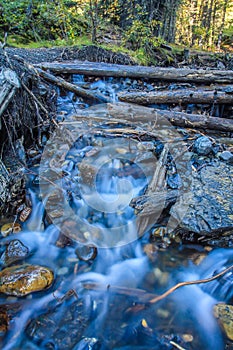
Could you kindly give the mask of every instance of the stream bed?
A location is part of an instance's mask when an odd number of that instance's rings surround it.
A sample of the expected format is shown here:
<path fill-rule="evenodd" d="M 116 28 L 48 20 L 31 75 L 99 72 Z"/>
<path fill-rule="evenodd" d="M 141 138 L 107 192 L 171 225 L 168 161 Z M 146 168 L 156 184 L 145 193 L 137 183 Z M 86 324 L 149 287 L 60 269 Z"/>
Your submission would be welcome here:
<path fill-rule="evenodd" d="M 231 158 L 223 160 L 225 149 L 212 139 L 197 133 L 189 133 L 181 130 L 175 131 L 176 142 L 181 139 L 184 145 L 186 167 L 182 175 L 176 163 L 176 154 L 168 151 L 166 170 L 162 183 L 157 187 L 160 192 L 181 191 L 192 175 L 193 195 L 190 200 L 187 191 L 178 203 L 166 205 L 165 200 L 153 216 L 153 223 L 148 223 L 142 233 L 138 233 L 138 213 L 131 204 L 134 199 L 150 191 L 159 160 L 165 149 L 164 142 L 155 137 L 148 137 L 148 133 L 138 138 L 130 138 L 120 133 L 123 128 L 129 127 L 129 123 L 114 125 L 116 134 L 110 135 L 110 125 L 104 122 L 100 126 L 91 124 L 83 125 L 79 123 L 78 135 L 74 126 L 68 129 L 68 134 L 61 132 L 64 143 L 58 144 L 52 139 L 42 138 L 45 148 L 40 164 L 32 161 L 29 169 L 24 169 L 27 176 L 27 196 L 30 210 L 23 207 L 14 224 L 15 230 L 7 232 L 6 220 L 2 222 L 0 288 L 1 349 L 6 350 L 26 349 L 89 350 L 209 349 L 216 350 L 233 349 L 233 314 L 232 310 L 233 292 L 233 275 L 231 271 L 210 282 L 185 286 L 156 302 L 155 298 L 180 282 L 206 279 L 219 273 L 233 264 L 232 233 L 233 205 L 232 191 L 233 183 Z M 117 92 L 134 85 L 135 89 L 144 84 L 146 90 L 155 89 L 151 84 L 123 79 L 96 80 L 87 85 L 107 97 L 112 102 L 117 102 Z M 65 95 L 61 92 L 58 101 L 58 122 L 75 122 L 70 116 L 89 107 L 87 102 L 77 98 L 72 94 Z M 176 234 L 171 235 L 167 227 L 174 225 L 179 215 L 182 219 Z M 82 76 L 74 76 L 72 81 L 83 88 L 87 83 Z M 181 235 L 189 229 L 188 239 L 183 240 Z M 218 230 L 223 230 L 225 239 L 219 238 Z M 134 127 L 131 132 L 137 135 L 138 129 Z M 181 213 L 185 206 L 185 216 Z M 167 137 L 167 130 L 162 139 Z"/>

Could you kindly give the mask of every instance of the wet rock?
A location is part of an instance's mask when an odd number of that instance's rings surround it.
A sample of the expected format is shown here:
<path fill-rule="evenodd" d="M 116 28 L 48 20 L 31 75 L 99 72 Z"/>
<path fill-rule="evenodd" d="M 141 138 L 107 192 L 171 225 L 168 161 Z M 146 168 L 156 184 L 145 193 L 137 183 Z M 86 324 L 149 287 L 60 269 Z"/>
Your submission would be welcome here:
<path fill-rule="evenodd" d="M 202 155 L 208 155 L 212 150 L 212 144 L 211 140 L 207 137 L 206 136 L 202 136 L 197 138 L 194 144 L 194 150 L 197 154 Z"/>
<path fill-rule="evenodd" d="M 83 184 L 90 185 L 88 186 L 93 186 L 93 184 L 95 177 L 97 173 L 97 169 L 95 167 L 88 163 L 83 161 L 83 162 L 78 165 Z"/>
<path fill-rule="evenodd" d="M 21 225 L 18 223 L 17 223 L 11 222 L 13 223 L 8 223 L 3 225 L 1 228 L 1 234 L 3 237 L 7 237 L 9 234 L 13 233 L 17 233 L 21 231 Z"/>
<path fill-rule="evenodd" d="M 142 142 L 138 142 L 137 147 L 140 151 L 153 151 L 155 147 L 154 142 L 150 141 L 146 141 Z"/>
<path fill-rule="evenodd" d="M 57 274 L 59 276 L 66 275 L 69 271 L 68 267 L 64 266 L 65 267 L 60 267 L 62 268 L 58 269 Z"/>
<path fill-rule="evenodd" d="M 58 238 L 56 242 L 56 246 L 60 248 L 63 248 L 67 246 L 72 244 L 72 240 L 62 233 L 60 233 Z"/>
<path fill-rule="evenodd" d="M 193 341 L 193 336 L 194 335 L 190 334 L 186 333 L 188 334 L 184 334 L 183 333 L 182 338 L 186 343 L 189 343 Z"/>
<path fill-rule="evenodd" d="M 8 330 L 9 322 L 9 318 L 8 313 L 5 307 L 3 306 L 1 306 L 0 309 L 0 333 L 3 333 L 7 331 Z"/>
<path fill-rule="evenodd" d="M 179 174 L 175 173 L 176 174 L 167 174 L 167 179 L 166 177 L 167 185 L 172 189 L 178 189 L 182 187 L 182 180 Z"/>
<path fill-rule="evenodd" d="M 86 307 L 81 299 L 74 301 L 68 300 L 57 305 L 48 311 L 42 314 L 30 322 L 26 330 L 27 335 L 35 343 L 43 343 L 45 347 L 49 344 L 52 349 L 63 350 L 68 350 L 73 349 L 76 344 L 80 341 L 87 326 L 90 315 L 87 311 Z"/>
<path fill-rule="evenodd" d="M 25 207 L 27 208 L 24 208 L 20 214 L 19 219 L 21 222 L 25 222 L 29 217 L 31 213 L 32 209 L 29 207 Z"/>
<path fill-rule="evenodd" d="M 101 344 L 99 340 L 95 338 L 84 338 L 72 349 L 75 350 L 99 350 L 101 348 Z"/>
<path fill-rule="evenodd" d="M 79 259 L 84 261 L 88 261 L 93 260 L 96 258 L 97 254 L 97 248 L 95 246 L 89 245 L 80 245 L 76 248 L 75 252 Z"/>
<path fill-rule="evenodd" d="M 233 214 L 232 210 L 233 206 L 233 167 L 217 160 L 215 162 L 209 163 L 204 166 L 197 172 L 193 173 L 192 183 L 189 191 L 181 196 L 178 202 L 172 207 L 170 211 L 172 218 L 170 222 L 173 227 L 180 228 L 182 231 L 200 235 L 209 237 L 214 236 L 218 230 L 220 239 L 224 237 L 223 233 L 227 230 L 229 231 L 228 238 L 225 234 L 225 246 L 231 246 L 230 232 L 232 227 Z M 220 245 L 220 241 L 216 239 L 214 244 Z"/>
<path fill-rule="evenodd" d="M 25 265 L 18 265 L 6 268 L 0 271 L 0 292 L 9 295 L 13 295 L 18 297 L 26 295 L 33 292 L 40 291 L 44 289 L 49 287 L 53 282 L 54 276 L 52 271 L 46 267 L 41 266 L 24 264 Z"/>
<path fill-rule="evenodd" d="M 233 164 L 233 153 L 232 153 L 228 151 L 223 151 L 219 156 L 220 159 L 222 160 Z"/>
<path fill-rule="evenodd" d="M 29 253 L 29 249 L 19 240 L 15 239 L 16 240 L 12 240 L 7 246 L 6 249 L 3 253 L 1 257 L 1 262 L 5 265 L 9 265 L 15 262 L 23 259 L 27 257 Z"/>
<path fill-rule="evenodd" d="M 148 257 L 152 262 L 156 261 L 157 257 L 158 258 L 157 254 L 158 256 L 158 248 L 154 245 L 150 243 L 146 244 L 143 248 L 143 250 Z"/>
<path fill-rule="evenodd" d="M 233 306 L 231 305 L 222 304 L 218 304 L 214 306 L 214 315 L 218 320 L 227 337 L 231 340 L 233 341 Z"/>
<path fill-rule="evenodd" d="M 52 208 L 49 208 L 49 212 L 48 214 L 49 216 L 52 220 L 58 218 L 62 217 L 64 213 L 64 209 L 63 207 L 59 207 L 59 208 L 52 210 L 50 209 Z"/>

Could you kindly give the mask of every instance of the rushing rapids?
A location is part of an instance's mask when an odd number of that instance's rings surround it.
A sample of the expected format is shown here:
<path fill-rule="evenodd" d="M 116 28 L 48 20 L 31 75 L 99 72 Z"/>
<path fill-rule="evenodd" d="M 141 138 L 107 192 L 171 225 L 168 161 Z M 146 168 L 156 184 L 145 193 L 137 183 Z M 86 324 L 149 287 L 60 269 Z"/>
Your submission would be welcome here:
<path fill-rule="evenodd" d="M 149 140 L 147 135 L 132 139 L 108 133 L 109 128 L 103 123 L 100 129 L 89 125 L 77 136 L 72 128 L 67 140 L 64 133 L 65 146 L 48 141 L 40 169 L 35 165 L 28 172 L 28 195 L 31 201 L 32 211 L 27 219 L 21 222 L 21 231 L 7 233 L 1 240 L 1 262 L 0 281 L 5 268 L 12 291 L 16 285 L 14 297 L 0 294 L 1 305 L 6 305 L 6 309 L 0 309 L 0 315 L 8 330 L 1 333 L 2 350 L 19 349 L 54 349 L 71 350 L 98 349 L 102 350 L 195 349 L 221 350 L 231 346 L 231 335 L 225 332 L 222 324 L 218 319 L 221 310 L 215 307 L 221 303 L 232 304 L 233 296 L 232 282 L 233 278 L 232 271 L 208 283 L 182 287 L 156 303 L 149 302 L 154 298 L 180 282 L 210 278 L 233 264 L 233 252 L 231 248 L 220 249 L 209 246 L 209 235 L 200 236 L 201 246 L 196 239 L 183 245 L 179 235 L 170 236 L 166 229 L 170 211 L 177 199 L 177 195 L 165 206 L 166 200 L 160 203 L 153 223 L 140 236 L 137 231 L 137 211 L 131 205 L 133 199 L 151 191 L 151 184 L 162 155 L 166 150 L 163 142 L 155 137 Z M 179 172 L 174 154 L 168 150 L 166 161 L 166 174 L 163 178 L 162 189 L 180 191 L 186 180 Z M 104 80 L 92 82 L 92 87 L 116 102 L 118 92 L 129 85 L 129 80 Z M 20 264 L 27 271 L 32 270 L 41 288 L 33 290 L 29 288 L 22 293 L 17 293 L 17 276 L 11 273 Z M 85 102 L 69 94 L 59 98 L 59 113 L 58 120 L 62 120 L 80 108 L 87 108 Z M 186 177 L 190 176 L 190 168 L 194 167 L 196 173 L 207 166 L 214 167 L 216 150 L 212 153 L 212 143 L 208 142 L 211 156 L 207 161 L 197 148 L 193 157 L 189 153 Z M 75 76 L 74 82 L 81 86 L 85 84 L 83 77 Z M 195 179 L 199 202 L 201 197 L 198 174 Z M 47 280 L 40 280 L 40 271 L 47 274 Z M 12 254 L 10 248 L 16 245 L 18 250 Z M 57 158 L 52 156 L 60 146 Z M 189 139 L 185 131 L 181 137 Z M 193 217 L 190 224 L 197 224 Z M 210 183 L 202 176 L 202 182 Z M 26 278 L 30 283 L 30 273 Z M 9 316 L 3 317 L 8 312 Z"/>

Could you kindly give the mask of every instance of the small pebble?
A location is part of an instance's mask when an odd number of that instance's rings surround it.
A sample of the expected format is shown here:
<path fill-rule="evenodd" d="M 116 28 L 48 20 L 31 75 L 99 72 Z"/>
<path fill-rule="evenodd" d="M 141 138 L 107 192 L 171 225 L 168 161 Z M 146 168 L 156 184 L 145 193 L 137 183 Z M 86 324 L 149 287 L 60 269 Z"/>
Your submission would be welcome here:
<path fill-rule="evenodd" d="M 161 308 L 156 311 L 156 315 L 161 318 L 166 319 L 168 318 L 170 314 L 168 310 L 162 309 Z"/>
<path fill-rule="evenodd" d="M 85 261 L 94 260 L 96 258 L 97 254 L 97 248 L 94 246 L 88 245 L 80 246 L 82 245 L 78 246 L 75 252 L 79 259 Z"/>
<path fill-rule="evenodd" d="M 233 153 L 232 153 L 228 151 L 222 151 L 224 152 L 220 153 L 219 158 L 224 161 L 231 163 L 233 163 Z"/>
<path fill-rule="evenodd" d="M 69 271 L 68 267 L 63 267 L 59 269 L 58 268 L 57 275 L 59 276 L 67 274 Z"/>
<path fill-rule="evenodd" d="M 183 334 L 182 337 L 183 340 L 188 343 L 188 342 L 192 342 L 193 340 L 193 335 L 191 334 Z"/>

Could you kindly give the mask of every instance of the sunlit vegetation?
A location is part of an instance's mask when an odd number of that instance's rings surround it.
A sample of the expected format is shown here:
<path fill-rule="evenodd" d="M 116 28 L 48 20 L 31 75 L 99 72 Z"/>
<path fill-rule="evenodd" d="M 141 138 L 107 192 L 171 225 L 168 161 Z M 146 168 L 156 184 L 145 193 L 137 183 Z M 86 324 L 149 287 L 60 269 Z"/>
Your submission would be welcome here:
<path fill-rule="evenodd" d="M 159 47 L 166 43 L 175 43 L 179 45 L 201 49 L 219 50 L 224 49 L 228 50 L 232 49 L 233 31 L 233 4 L 231 0 L 156 0 L 152 1 L 146 0 L 112 0 L 18 0 L 10 1 L 0 0 L 0 33 L 2 37 L 7 31 L 9 39 L 9 44 L 17 46 L 27 46 L 31 47 L 80 44 L 103 43 L 102 37 L 108 32 L 110 37 L 108 45 L 114 45 L 114 36 L 120 33 L 117 45 L 134 51 L 141 55 L 149 55 Z"/>

